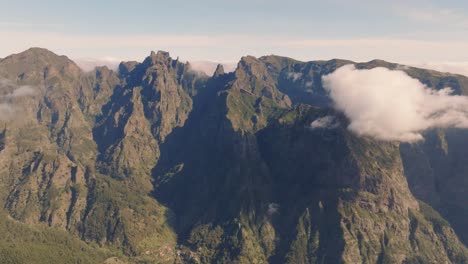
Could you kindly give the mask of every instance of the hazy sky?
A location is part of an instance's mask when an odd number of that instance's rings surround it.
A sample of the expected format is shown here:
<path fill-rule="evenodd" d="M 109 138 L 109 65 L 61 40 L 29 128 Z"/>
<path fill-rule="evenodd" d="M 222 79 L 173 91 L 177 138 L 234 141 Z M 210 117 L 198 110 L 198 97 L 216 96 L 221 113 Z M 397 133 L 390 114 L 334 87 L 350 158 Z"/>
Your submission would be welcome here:
<path fill-rule="evenodd" d="M 218 0 L 180 1 L 149 1 L 145 0 L 121 1 L 90 0 L 72 1 L 22 1 L 0 0 L 0 57 L 19 52 L 32 46 L 43 47 L 72 58 L 81 58 L 141 60 L 152 50 L 167 50 L 173 55 L 188 60 L 206 60 L 232 62 L 247 54 L 258 56 L 270 54 L 284 55 L 302 60 L 341 58 L 362 61 L 378 58 L 396 62 L 438 64 L 465 67 L 468 60 L 468 1 L 351 1 L 330 0 L 326 1 L 247 0 L 225 1 Z"/>

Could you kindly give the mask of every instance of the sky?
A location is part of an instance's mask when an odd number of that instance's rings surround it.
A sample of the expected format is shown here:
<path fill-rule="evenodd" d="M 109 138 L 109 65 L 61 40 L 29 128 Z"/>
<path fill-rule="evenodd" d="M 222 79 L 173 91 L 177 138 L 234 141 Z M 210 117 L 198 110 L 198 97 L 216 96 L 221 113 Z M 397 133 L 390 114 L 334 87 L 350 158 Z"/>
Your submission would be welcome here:
<path fill-rule="evenodd" d="M 337 58 L 364 61 L 379 59 L 448 71 L 468 74 L 468 1 L 448 1 L 410 0 L 405 1 L 335 0 L 322 1 L 306 0 L 247 0 L 225 1 L 220 0 L 178 1 L 139 0 L 127 1 L 114 0 L 48 1 L 0 0 L 0 57 L 20 52 L 30 47 L 42 47 L 79 61 L 114 62 L 124 60 L 141 60 L 153 50 L 168 50 L 173 57 L 179 57 L 183 60 L 234 63 L 245 55 L 259 56 L 273 54 L 285 56 L 305 61 Z"/>

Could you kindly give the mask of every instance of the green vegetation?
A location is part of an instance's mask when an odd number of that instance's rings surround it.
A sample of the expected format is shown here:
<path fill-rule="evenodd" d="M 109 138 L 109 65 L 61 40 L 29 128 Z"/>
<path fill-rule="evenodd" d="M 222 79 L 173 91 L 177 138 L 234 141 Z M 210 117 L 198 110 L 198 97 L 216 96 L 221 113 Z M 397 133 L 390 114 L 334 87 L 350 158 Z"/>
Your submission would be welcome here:
<path fill-rule="evenodd" d="M 349 132 L 347 118 L 330 107 L 330 99 L 322 84 L 321 77 L 350 62 L 341 60 L 302 62 L 278 56 L 243 57 L 234 73 L 225 73 L 220 69 L 213 79 L 193 71 L 190 66 L 173 59 L 165 52 L 153 53 L 142 62 L 123 62 L 118 73 L 102 67 L 85 74 L 68 58 L 37 48 L 0 60 L 0 78 L 36 87 L 36 94 L 12 101 L 21 112 L 21 118 L 0 121 L 0 202 L 5 211 L 0 214 L 0 263 L 240 263 L 468 263 L 467 247 L 458 238 L 466 238 L 466 162 L 467 136 L 459 131 L 439 131 L 429 135 L 426 142 L 410 146 L 360 137 Z M 451 85 L 458 94 L 468 94 L 468 78 L 408 67 L 407 73 L 436 89 Z M 332 116 L 336 122 L 335 126 L 314 128 L 310 124 L 323 116 Z M 356 65 L 361 68 L 384 67 L 395 69 L 397 64 L 376 60 Z"/>
<path fill-rule="evenodd" d="M 51 228 L 41 225 L 29 225 L 15 221 L 9 218 L 5 212 L 0 212 L 0 234 L 2 234 L 0 238 L 0 263 L 10 263 L 14 264 L 29 263 L 38 263 L 100 263 L 109 257 L 118 255 L 118 253 L 105 249 L 99 247 L 95 244 L 87 244 L 76 238 L 64 231 Z"/>

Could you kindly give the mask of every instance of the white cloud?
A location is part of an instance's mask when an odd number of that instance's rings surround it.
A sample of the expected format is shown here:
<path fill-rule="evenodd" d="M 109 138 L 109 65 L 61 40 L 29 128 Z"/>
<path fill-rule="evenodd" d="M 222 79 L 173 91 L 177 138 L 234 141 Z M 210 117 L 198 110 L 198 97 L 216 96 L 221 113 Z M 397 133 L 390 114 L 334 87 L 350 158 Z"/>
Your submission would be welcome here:
<path fill-rule="evenodd" d="M 408 63 L 409 65 L 420 68 L 424 68 L 438 71 L 442 72 L 446 72 L 450 73 L 463 75 L 468 77 L 468 62 L 423 62 L 419 63 Z"/>
<path fill-rule="evenodd" d="M 111 57 L 104 57 L 102 58 L 81 58 L 73 59 L 73 60 L 83 71 L 88 72 L 94 70 L 96 67 L 101 66 L 106 66 L 110 69 L 115 70 L 117 70 L 118 66 L 122 60 L 117 58 Z"/>
<path fill-rule="evenodd" d="M 336 121 L 335 117 L 331 116 L 328 115 L 317 119 L 312 122 L 310 126 L 311 129 L 332 129 L 338 127 L 339 125 L 338 121 Z"/>
<path fill-rule="evenodd" d="M 302 77 L 302 73 L 298 72 L 300 73 L 292 72 L 288 72 L 287 74 L 287 78 L 290 79 L 292 79 L 293 82 L 295 82 L 301 78 Z"/>
<path fill-rule="evenodd" d="M 86 72 L 91 71 L 99 66 L 106 66 L 110 69 L 117 70 L 120 63 L 125 60 L 113 57 L 103 57 L 101 58 L 77 58 L 73 60 L 80 68 Z M 214 73 L 218 64 L 222 64 L 224 68 L 225 72 L 231 72 L 235 70 L 237 63 L 231 62 L 225 62 L 219 63 L 221 62 L 207 61 L 190 61 L 191 68 L 196 71 L 202 72 L 210 76 Z"/>
<path fill-rule="evenodd" d="M 408 142 L 423 140 L 422 132 L 428 129 L 453 127 L 462 128 L 468 128 L 468 97 L 463 96 L 451 95 L 451 88 L 445 88 L 438 91 L 430 89 L 416 79 L 410 77 L 402 71 L 393 71 L 380 67 L 367 70 L 358 70 L 352 65 L 346 65 L 323 77 L 324 86 L 329 92 L 336 109 L 343 111 L 350 121 L 349 129 L 358 135 L 369 136 L 382 140 L 392 140 Z"/>
<path fill-rule="evenodd" d="M 272 203 L 268 204 L 267 214 L 270 215 L 270 216 L 279 212 L 279 204 L 275 203 Z"/>
<path fill-rule="evenodd" d="M 9 91 L 3 94 L 0 94 L 0 99 L 2 98 L 7 99 L 21 97 L 34 95 L 36 91 L 34 87 L 29 85 L 18 85 L 12 81 L 8 79 L 0 79 L 0 92 L 5 91 Z"/>
<path fill-rule="evenodd" d="M 434 8 L 404 8 L 403 10 L 402 8 L 400 13 L 408 18 L 416 21 L 425 22 L 437 22 L 442 20 L 446 20 L 448 18 L 453 19 L 457 14 L 454 10 L 450 9 Z"/>
<path fill-rule="evenodd" d="M 309 81 L 305 82 L 305 87 L 310 88 L 312 87 L 314 83 L 312 82 L 314 81 Z"/>
<path fill-rule="evenodd" d="M 9 98 L 14 98 L 19 97 L 30 96 L 35 94 L 35 91 L 33 87 L 28 85 L 23 85 L 25 86 L 19 86 L 12 92 L 2 97 Z"/>
<path fill-rule="evenodd" d="M 406 65 L 398 64 L 395 69 L 395 70 L 406 71 L 404 70 L 409 70 L 410 68 L 410 66 Z"/>
<path fill-rule="evenodd" d="M 5 90 L 10 91 L 0 96 L 0 120 L 3 121 L 13 119 L 17 112 L 17 107 L 11 99 L 22 97 L 30 96 L 35 95 L 36 91 L 33 86 L 25 85 L 18 85 L 10 80 L 6 79 L 0 79 L 0 92 Z"/>
<path fill-rule="evenodd" d="M 464 14 L 455 9 L 436 7 L 438 6 L 414 7 L 402 6 L 396 9 L 397 13 L 409 19 L 417 22 L 433 24 L 441 24 L 445 26 L 466 28 L 468 25 L 468 17 Z"/>
<path fill-rule="evenodd" d="M 207 61 L 190 61 L 191 66 L 194 70 L 203 72 L 209 76 L 213 74 L 216 69 L 217 65 L 221 64 L 217 62 Z M 228 63 L 221 63 L 222 64 L 225 72 L 231 72 L 235 70 L 237 63 L 232 63 L 226 62 Z"/>

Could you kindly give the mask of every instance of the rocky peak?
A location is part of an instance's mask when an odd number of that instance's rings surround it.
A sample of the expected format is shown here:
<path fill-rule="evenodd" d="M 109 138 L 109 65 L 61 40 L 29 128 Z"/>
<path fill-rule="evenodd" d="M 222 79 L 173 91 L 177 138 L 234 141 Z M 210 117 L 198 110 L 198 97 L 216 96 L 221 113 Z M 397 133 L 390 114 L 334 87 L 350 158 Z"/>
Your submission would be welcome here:
<path fill-rule="evenodd" d="M 303 62 L 295 60 L 291 58 L 281 56 L 273 55 L 269 55 L 267 56 L 263 56 L 259 58 L 259 60 L 268 65 L 270 70 L 280 71 L 282 69 L 290 67 L 291 65 L 302 64 Z"/>
<path fill-rule="evenodd" d="M 118 68 L 119 74 L 123 75 L 124 76 L 128 74 L 134 70 L 137 66 L 139 63 L 135 61 L 131 61 L 127 62 L 122 62 L 120 63 Z"/>
<path fill-rule="evenodd" d="M 224 68 L 222 64 L 218 64 L 216 69 L 213 75 L 214 78 L 219 77 L 221 75 L 225 74 Z"/>
<path fill-rule="evenodd" d="M 243 56 L 239 62 L 235 71 L 237 78 L 242 78 L 246 75 L 256 75 L 260 72 L 258 70 L 259 62 L 255 57 L 251 56 Z"/>
<path fill-rule="evenodd" d="M 159 56 L 161 57 L 170 58 L 170 53 L 168 52 L 159 50 L 159 52 L 158 50 L 157 52 L 151 51 L 150 55 L 151 57 L 155 57 Z"/>
<path fill-rule="evenodd" d="M 144 63 L 147 64 L 154 65 L 159 64 L 163 64 L 170 65 L 172 61 L 172 59 L 170 56 L 169 52 L 162 51 L 158 51 L 157 53 L 153 51 L 151 51 L 150 56 L 146 58 Z"/>
<path fill-rule="evenodd" d="M 257 58 L 253 56 L 249 55 L 241 57 L 241 58 L 238 64 L 238 67 L 241 66 L 245 67 L 250 65 L 255 64 L 259 62 Z"/>
<path fill-rule="evenodd" d="M 11 55 L 7 57 L 0 62 L 0 74 L 9 79 L 18 79 L 22 80 L 27 79 L 38 80 L 59 75 L 73 78 L 77 78 L 82 72 L 80 68 L 71 60 L 67 57 L 58 55 L 46 49 L 40 48 L 32 48 L 20 53 Z"/>
<path fill-rule="evenodd" d="M 96 77 L 97 78 L 102 81 L 108 79 L 111 75 L 115 74 L 115 72 L 107 67 L 108 66 L 99 66 L 95 68 L 94 71 L 93 71 Z"/>
<path fill-rule="evenodd" d="M 260 89 L 268 87 L 272 88 L 275 84 L 276 81 L 273 79 L 268 69 L 266 64 L 258 59 L 252 56 L 246 56 L 242 57 L 235 71 L 235 75 L 239 83 L 240 87 L 247 89 L 248 86 L 253 90 L 250 92 L 256 93 L 260 91 L 253 91 L 258 88 Z"/>
<path fill-rule="evenodd" d="M 392 63 L 382 60 L 378 59 L 374 59 L 366 63 L 358 63 L 356 66 L 359 68 L 369 69 L 377 67 L 384 67 L 390 69 L 395 69 L 398 65 L 399 64 Z"/>
<path fill-rule="evenodd" d="M 40 59 L 45 58 L 57 58 L 57 57 L 66 59 L 67 57 L 63 55 L 62 56 L 58 55 L 51 51 L 44 48 L 34 47 L 17 54 L 14 54 L 8 57 L 13 57 L 17 56 L 24 57 L 29 57 L 33 56 Z"/>

